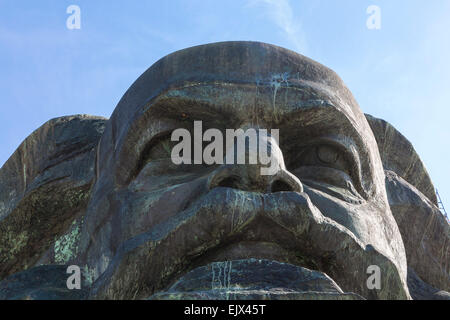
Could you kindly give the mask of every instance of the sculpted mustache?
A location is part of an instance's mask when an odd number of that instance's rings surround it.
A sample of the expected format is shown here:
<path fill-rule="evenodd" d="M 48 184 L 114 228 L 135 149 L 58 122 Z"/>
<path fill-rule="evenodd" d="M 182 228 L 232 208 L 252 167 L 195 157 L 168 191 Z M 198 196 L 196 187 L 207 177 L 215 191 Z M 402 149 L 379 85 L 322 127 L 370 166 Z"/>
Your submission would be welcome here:
<path fill-rule="evenodd" d="M 344 267 L 328 274 L 345 290 L 353 291 L 367 297 L 386 299 L 403 295 L 402 282 L 395 265 L 387 258 L 371 246 L 365 246 L 349 230 L 323 215 L 311 202 L 307 194 L 290 192 L 266 194 L 252 193 L 229 188 L 215 188 L 188 208 L 146 232 L 126 241 L 119 249 L 107 269 L 94 284 L 91 294 L 92 298 L 109 299 L 126 299 L 147 297 L 166 286 L 180 270 L 188 270 L 193 259 L 216 247 L 231 237 L 238 234 L 253 221 L 259 217 L 264 217 L 282 227 L 293 235 L 298 241 L 297 246 L 311 252 L 316 256 L 324 256 L 333 253 L 331 264 Z M 366 285 L 367 276 L 366 271 L 369 265 L 378 265 L 383 273 L 381 290 L 369 290 Z M 125 283 L 130 284 L 125 288 L 121 279 L 125 278 L 133 280 Z"/>

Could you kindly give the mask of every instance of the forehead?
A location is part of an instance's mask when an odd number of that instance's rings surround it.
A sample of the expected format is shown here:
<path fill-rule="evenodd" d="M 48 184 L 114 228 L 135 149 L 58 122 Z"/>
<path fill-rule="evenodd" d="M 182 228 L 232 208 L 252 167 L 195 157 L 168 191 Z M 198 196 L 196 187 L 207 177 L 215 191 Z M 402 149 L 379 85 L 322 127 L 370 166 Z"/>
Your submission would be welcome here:
<path fill-rule="evenodd" d="M 361 113 L 351 94 L 337 75 L 330 69 L 308 58 L 291 51 L 276 46 L 255 42 L 224 42 L 199 46 L 186 49 L 173 53 L 161 59 L 151 67 L 133 84 L 120 101 L 113 114 L 111 120 L 119 135 L 128 129 L 130 124 L 141 116 L 155 99 L 171 89 L 193 86 L 200 84 L 238 84 L 261 88 L 268 87 L 276 91 L 281 87 L 304 87 L 308 84 L 314 84 L 316 88 L 320 87 L 323 92 L 327 90 L 336 96 L 348 109 L 346 113 L 350 115 Z"/>

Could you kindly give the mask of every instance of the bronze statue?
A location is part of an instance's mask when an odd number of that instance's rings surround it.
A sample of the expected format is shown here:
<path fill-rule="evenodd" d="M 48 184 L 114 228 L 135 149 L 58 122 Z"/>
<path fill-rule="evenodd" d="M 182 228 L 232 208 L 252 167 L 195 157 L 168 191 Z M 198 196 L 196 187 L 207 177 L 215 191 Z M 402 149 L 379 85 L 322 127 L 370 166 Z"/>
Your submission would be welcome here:
<path fill-rule="evenodd" d="M 53 298 L 75 297 L 85 299 L 374 299 L 447 299 L 450 285 L 449 246 L 449 224 L 439 212 L 430 178 L 413 148 L 405 138 L 386 122 L 363 114 L 348 88 L 332 70 L 289 50 L 259 42 L 223 42 L 188 48 L 164 57 L 147 70 L 126 92 L 109 120 L 86 116 L 65 117 L 50 121 L 30 136 L 0 170 L 0 280 L 0 298 L 48 297 L 55 283 L 29 285 L 28 290 L 14 291 L 10 285 L 34 272 L 38 274 L 59 273 L 59 284 L 66 278 L 65 267 L 77 264 L 83 272 L 83 289 Z M 252 130 L 258 135 L 278 129 L 279 137 L 267 136 L 267 144 L 275 170 L 269 175 L 262 174 L 263 163 L 204 163 L 197 161 L 175 164 L 172 159 L 174 144 L 172 133 L 180 128 L 194 135 L 194 123 L 201 122 L 204 131 L 211 129 L 224 133 L 230 129 Z M 262 145 L 252 149 L 246 144 L 242 151 L 249 159 Z M 228 141 L 223 153 L 239 149 Z M 205 147 L 210 139 L 199 142 L 193 149 Z"/>

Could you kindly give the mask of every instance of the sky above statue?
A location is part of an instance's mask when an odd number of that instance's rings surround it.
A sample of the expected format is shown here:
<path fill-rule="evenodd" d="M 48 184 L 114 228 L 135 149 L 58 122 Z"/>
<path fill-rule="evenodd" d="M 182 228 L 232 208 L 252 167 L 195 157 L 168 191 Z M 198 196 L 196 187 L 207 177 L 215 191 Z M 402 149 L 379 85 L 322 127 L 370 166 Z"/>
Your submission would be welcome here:
<path fill-rule="evenodd" d="M 7 160 L 23 140 L 34 130 L 51 118 L 80 113 L 109 117 L 121 97 L 136 78 L 161 57 L 179 49 L 212 42 L 234 40 L 250 40 L 266 42 L 284 47 L 305 55 L 331 68 L 339 74 L 355 96 L 363 111 L 390 122 L 411 141 L 422 159 L 444 202 L 450 207 L 450 174 L 448 168 L 450 131 L 448 127 L 450 92 L 450 2 L 446 0 L 348 0 L 344 1 L 322 0 L 260 0 L 218 1 L 187 0 L 159 1 L 89 0 L 51 1 L 0 0 L 0 167 Z"/>

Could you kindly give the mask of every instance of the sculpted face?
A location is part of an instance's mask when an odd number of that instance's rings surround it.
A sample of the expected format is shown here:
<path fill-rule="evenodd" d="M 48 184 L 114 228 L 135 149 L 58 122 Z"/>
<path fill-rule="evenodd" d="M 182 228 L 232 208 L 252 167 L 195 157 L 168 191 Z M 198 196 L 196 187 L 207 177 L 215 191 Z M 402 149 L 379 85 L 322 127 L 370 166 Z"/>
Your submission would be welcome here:
<path fill-rule="evenodd" d="M 188 272 L 212 263 L 254 259 L 286 263 L 326 273 L 346 292 L 354 292 L 368 298 L 409 298 L 406 282 L 406 258 L 402 240 L 387 200 L 383 169 L 375 139 L 364 115 L 349 91 L 334 72 L 307 58 L 282 48 L 259 43 L 232 42 L 199 46 L 174 53 L 160 60 L 139 78 L 122 98 L 107 126 L 97 150 L 96 178 L 81 237 L 82 260 L 95 281 L 93 296 L 100 298 L 144 298 L 165 290 Z M 225 134 L 226 129 L 279 129 L 279 142 L 269 136 L 272 159 L 277 163 L 274 175 L 261 175 L 262 164 L 193 164 L 175 165 L 171 160 L 171 132 L 183 127 L 193 134 L 193 121 L 202 121 L 203 131 L 214 127 Z M 377 265 L 381 271 L 381 290 L 370 290 L 367 286 L 367 267 Z M 246 149 L 247 156 L 255 151 Z"/>

